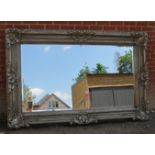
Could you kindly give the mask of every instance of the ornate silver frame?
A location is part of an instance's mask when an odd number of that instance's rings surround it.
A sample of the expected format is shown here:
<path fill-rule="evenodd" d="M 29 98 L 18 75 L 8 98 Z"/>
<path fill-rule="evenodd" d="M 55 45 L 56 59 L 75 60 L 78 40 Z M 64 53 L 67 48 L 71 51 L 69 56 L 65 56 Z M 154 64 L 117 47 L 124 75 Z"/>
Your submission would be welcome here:
<path fill-rule="evenodd" d="M 88 124 L 92 122 L 96 122 L 105 120 L 110 119 L 117 119 L 128 118 L 144 120 L 144 119 L 148 119 L 147 110 L 147 106 L 146 89 L 148 78 L 147 66 L 145 56 L 145 50 L 147 43 L 147 33 L 141 32 L 128 32 L 98 31 L 76 30 L 34 30 L 28 29 L 24 30 L 13 28 L 9 29 L 6 29 L 6 49 L 7 87 L 7 93 L 8 121 L 8 128 L 18 128 L 28 126 L 32 124 L 51 123 L 59 123 L 82 124 Z M 20 48 L 21 44 L 49 44 L 47 43 L 54 44 L 94 44 L 107 45 L 130 46 L 134 46 L 134 58 L 135 96 L 134 100 L 135 107 L 132 109 L 112 109 L 106 110 L 102 109 L 94 110 L 81 110 L 46 112 L 38 112 L 24 113 L 22 112 L 21 81 L 21 53 Z"/>

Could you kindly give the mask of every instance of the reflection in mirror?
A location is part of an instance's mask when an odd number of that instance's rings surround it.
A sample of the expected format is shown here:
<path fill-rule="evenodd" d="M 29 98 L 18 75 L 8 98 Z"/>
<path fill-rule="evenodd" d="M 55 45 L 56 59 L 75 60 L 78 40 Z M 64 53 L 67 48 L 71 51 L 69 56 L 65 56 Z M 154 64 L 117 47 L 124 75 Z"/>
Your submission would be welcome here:
<path fill-rule="evenodd" d="M 133 47 L 120 46 L 86 45 L 69 45 L 39 44 L 21 44 L 21 55 L 22 77 L 22 108 L 23 112 L 57 111 L 64 110 L 71 110 L 103 108 L 103 109 L 110 108 L 118 108 L 122 107 L 127 108 L 134 107 L 134 93 L 133 60 Z"/>

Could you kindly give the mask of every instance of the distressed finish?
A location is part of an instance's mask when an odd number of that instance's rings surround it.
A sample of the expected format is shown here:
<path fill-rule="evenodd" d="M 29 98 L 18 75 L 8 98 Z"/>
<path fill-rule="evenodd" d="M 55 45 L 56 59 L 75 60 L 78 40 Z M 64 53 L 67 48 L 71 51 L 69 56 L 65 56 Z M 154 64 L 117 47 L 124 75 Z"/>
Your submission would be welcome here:
<path fill-rule="evenodd" d="M 88 124 L 92 122 L 96 122 L 109 119 L 117 119 L 128 118 L 139 119 L 143 120 L 148 118 L 147 115 L 147 108 L 146 87 L 148 79 L 147 69 L 145 57 L 145 49 L 147 41 L 147 34 L 142 32 L 117 32 L 95 31 L 86 31 L 78 30 L 72 31 L 68 30 L 64 31 L 60 30 L 30 30 L 10 29 L 6 29 L 6 54 L 7 76 L 7 88 L 8 122 L 8 128 L 17 128 L 31 125 L 32 124 L 49 123 L 53 123 Z M 80 44 L 109 45 L 130 46 L 134 46 L 134 65 L 135 79 L 134 100 L 135 108 L 114 108 L 100 109 L 80 110 L 49 112 L 42 112 L 34 113 L 36 112 L 28 113 L 22 113 L 22 108 L 21 85 L 21 58 L 20 56 L 21 52 L 20 45 L 25 43 L 36 44 Z"/>

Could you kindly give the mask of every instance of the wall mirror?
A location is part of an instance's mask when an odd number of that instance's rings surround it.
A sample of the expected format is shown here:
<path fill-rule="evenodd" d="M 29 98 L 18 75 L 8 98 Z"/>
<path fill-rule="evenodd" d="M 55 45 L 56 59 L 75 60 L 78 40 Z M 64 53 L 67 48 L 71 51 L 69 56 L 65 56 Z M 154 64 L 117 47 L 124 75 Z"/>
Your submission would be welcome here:
<path fill-rule="evenodd" d="M 54 30 L 32 30 L 6 29 L 6 45 L 7 79 L 8 122 L 8 128 L 17 128 L 31 125 L 31 124 L 54 123 L 87 124 L 93 122 L 97 122 L 109 119 L 121 119 L 125 118 L 140 119 L 146 119 L 149 117 L 146 115 L 147 107 L 146 88 L 148 76 L 145 59 L 145 49 L 147 41 L 147 34 L 142 32 L 115 32 L 76 30 Z"/>

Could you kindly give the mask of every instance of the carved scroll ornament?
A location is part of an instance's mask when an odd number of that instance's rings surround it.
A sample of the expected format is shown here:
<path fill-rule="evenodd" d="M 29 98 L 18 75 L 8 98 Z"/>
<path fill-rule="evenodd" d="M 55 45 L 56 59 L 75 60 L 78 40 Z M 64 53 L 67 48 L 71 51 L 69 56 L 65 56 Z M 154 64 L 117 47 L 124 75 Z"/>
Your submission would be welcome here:
<path fill-rule="evenodd" d="M 14 113 L 11 117 L 11 114 L 8 119 L 8 127 L 11 128 L 18 128 L 26 126 L 24 125 L 24 121 L 21 113 L 18 113 L 14 112 Z"/>
<path fill-rule="evenodd" d="M 136 115 L 136 119 L 143 120 L 148 120 L 149 119 L 149 115 L 145 112 L 140 110 L 139 112 L 137 109 Z"/>
<path fill-rule="evenodd" d="M 77 42 L 82 42 L 80 43 L 85 42 L 95 36 L 95 33 L 91 31 L 83 30 L 76 30 L 68 32 L 68 34 L 73 40 Z"/>
<path fill-rule="evenodd" d="M 21 39 L 21 34 L 22 30 L 14 28 L 10 29 L 7 29 L 6 32 L 6 40 L 7 48 L 10 48 L 12 44 L 13 45 L 17 43 L 20 43 Z"/>
<path fill-rule="evenodd" d="M 143 67 L 141 69 L 136 75 L 137 81 L 138 79 L 138 82 L 142 84 L 146 87 L 148 86 L 149 76 L 148 67 L 147 69 L 147 64 L 145 63 Z"/>
<path fill-rule="evenodd" d="M 11 69 L 10 63 L 8 66 L 7 73 L 8 87 L 8 93 L 12 93 L 10 92 L 14 91 L 15 87 L 17 83 L 16 73 L 14 69 L 12 67 Z"/>
<path fill-rule="evenodd" d="M 86 113 L 80 113 L 78 114 L 74 117 L 73 118 L 70 123 L 71 124 L 76 124 L 81 125 L 88 124 L 93 122 L 97 123 L 97 119 L 93 116 L 90 115 Z"/>
<path fill-rule="evenodd" d="M 131 36 L 135 42 L 136 45 L 144 46 L 146 49 L 148 37 L 147 33 L 139 32 L 131 32 L 131 34 L 130 32 Z"/>

